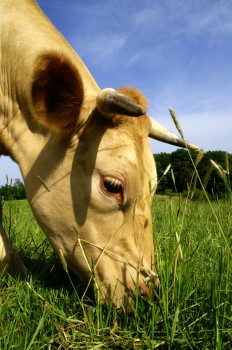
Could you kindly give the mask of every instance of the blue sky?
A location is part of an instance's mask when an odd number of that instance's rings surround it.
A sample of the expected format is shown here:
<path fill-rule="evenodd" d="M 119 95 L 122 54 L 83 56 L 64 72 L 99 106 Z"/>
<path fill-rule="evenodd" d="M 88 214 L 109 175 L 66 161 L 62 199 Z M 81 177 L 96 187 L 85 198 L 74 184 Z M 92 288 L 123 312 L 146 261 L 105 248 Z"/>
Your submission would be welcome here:
<path fill-rule="evenodd" d="M 232 154 L 232 95 L 232 0 L 226 0 L 125 0 L 48 0 L 38 0 L 39 5 L 84 61 L 100 87 L 112 87 L 116 88 L 123 85 L 134 86 L 142 90 L 149 101 L 148 114 L 169 128 L 176 131 L 168 111 L 169 105 L 175 110 L 187 140 L 207 150 L 225 150 Z M 0 184 L 6 183 L 6 173 L 9 178 L 20 178 L 18 169 L 7 158 L 1 157 L 0 162 Z M 151 146 L 153 153 L 172 152 L 176 148 L 152 140 Z"/>

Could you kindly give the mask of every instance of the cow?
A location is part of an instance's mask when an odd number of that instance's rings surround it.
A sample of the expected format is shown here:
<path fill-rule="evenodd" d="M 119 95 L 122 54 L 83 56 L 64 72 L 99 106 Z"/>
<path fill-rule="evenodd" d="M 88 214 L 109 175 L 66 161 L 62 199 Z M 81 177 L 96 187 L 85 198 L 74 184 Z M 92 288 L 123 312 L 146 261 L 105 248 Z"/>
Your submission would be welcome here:
<path fill-rule="evenodd" d="M 142 93 L 134 88 L 123 87 L 117 90 L 110 88 L 100 89 L 86 66 L 33 0 L 0 0 L 0 30 L 1 34 L 0 61 L 0 154 L 9 156 L 18 164 L 24 180 L 27 198 L 36 219 L 54 249 L 83 282 L 95 284 L 100 292 L 103 303 L 110 297 L 118 308 L 127 305 L 130 294 L 137 288 L 144 296 L 149 296 L 148 280 L 154 284 L 158 285 L 158 277 L 155 267 L 151 212 L 150 208 L 153 194 L 157 184 L 156 168 L 147 136 L 181 147 L 196 148 L 146 115 L 147 103 Z M 6 272 L 12 256 L 19 273 L 26 274 L 26 269 L 0 225 L 0 270 Z"/>

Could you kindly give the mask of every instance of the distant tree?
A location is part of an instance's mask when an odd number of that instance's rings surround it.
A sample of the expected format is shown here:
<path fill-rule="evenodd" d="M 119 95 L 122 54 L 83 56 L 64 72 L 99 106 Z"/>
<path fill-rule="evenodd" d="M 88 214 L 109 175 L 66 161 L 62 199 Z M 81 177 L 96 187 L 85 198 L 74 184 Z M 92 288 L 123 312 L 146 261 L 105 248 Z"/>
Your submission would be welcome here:
<path fill-rule="evenodd" d="M 23 183 L 19 179 L 15 179 L 13 187 L 14 187 L 15 193 L 15 199 L 22 199 L 26 198 L 25 187 Z"/>
<path fill-rule="evenodd" d="M 26 197 L 25 189 L 24 185 L 21 181 L 20 179 L 15 179 L 14 184 L 7 184 L 3 186 L 0 187 L 0 195 L 6 200 L 21 199 L 25 199 Z"/>
<path fill-rule="evenodd" d="M 193 175 L 194 168 L 188 153 L 185 149 L 179 149 L 177 150 L 171 154 L 171 162 L 174 175 L 175 179 L 175 184 L 178 192 L 182 192 L 188 189 L 188 186 L 190 186 L 192 177 Z"/>
<path fill-rule="evenodd" d="M 194 169 L 188 153 L 186 150 L 179 149 L 170 154 L 162 153 L 155 155 L 156 164 L 157 168 L 158 180 L 162 178 L 162 179 L 158 184 L 158 190 L 157 188 L 158 193 L 163 193 L 167 192 L 167 190 L 171 192 L 177 190 L 178 192 L 182 192 L 186 190 L 191 181 Z M 173 174 L 172 176 L 170 170 L 163 178 L 162 176 L 165 170 L 170 163 Z M 191 153 L 194 160 L 196 156 L 196 152 Z M 175 185 L 173 180 L 173 179 L 175 179 Z"/>
<path fill-rule="evenodd" d="M 157 172 L 158 180 L 162 178 L 162 180 L 160 181 L 158 181 L 158 185 L 157 190 L 159 193 L 163 193 L 168 189 L 172 189 L 171 179 L 171 175 L 169 171 L 163 178 L 163 175 L 168 166 L 171 162 L 171 154 L 165 153 L 159 153 L 161 154 L 157 154 L 154 156 L 157 169 Z"/>
<path fill-rule="evenodd" d="M 211 166 L 211 162 L 210 161 L 211 159 L 221 166 L 225 171 L 227 171 L 230 183 L 232 184 L 232 155 L 228 153 L 226 157 L 226 152 L 222 151 L 209 151 L 205 153 L 205 154 L 202 161 L 199 165 L 198 169 L 200 177 L 203 179 L 208 170 L 209 170 Z M 218 198 L 224 197 L 225 191 L 225 184 L 223 180 L 218 173 L 214 170 L 212 170 L 212 171 L 207 182 L 207 186 L 206 188 L 207 192 L 214 196 Z"/>
<path fill-rule="evenodd" d="M 170 154 L 166 153 L 161 153 L 154 156 L 156 162 L 158 178 L 158 184 L 157 193 L 172 193 L 176 188 L 179 193 L 182 193 L 188 191 L 190 185 L 192 186 L 194 168 L 188 153 L 186 150 L 179 149 Z M 212 159 L 226 171 L 230 184 L 232 184 L 232 155 L 222 151 L 207 151 L 204 155 L 197 167 L 198 172 L 202 181 L 203 181 L 207 173 L 210 175 L 207 181 L 206 191 L 214 198 L 221 198 L 225 196 L 226 189 L 225 188 L 225 183 L 220 175 L 213 169 L 209 173 L 209 169 L 213 166 L 210 161 Z M 163 178 L 162 176 L 165 170 L 170 163 L 173 175 L 169 171 Z M 199 152 L 191 151 L 191 155 L 194 163 L 198 153 Z M 200 182 L 196 180 L 196 190 L 200 191 L 202 190 Z M 175 187 L 173 181 L 173 177 L 175 178 Z"/>

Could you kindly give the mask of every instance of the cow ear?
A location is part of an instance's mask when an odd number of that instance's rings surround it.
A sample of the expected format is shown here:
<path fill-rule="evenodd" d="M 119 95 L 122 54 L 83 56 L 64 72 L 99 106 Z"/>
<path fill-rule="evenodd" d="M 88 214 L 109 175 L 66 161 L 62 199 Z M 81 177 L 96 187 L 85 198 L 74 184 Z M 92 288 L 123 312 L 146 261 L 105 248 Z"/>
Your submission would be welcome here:
<path fill-rule="evenodd" d="M 64 133 L 67 135 L 74 133 L 81 121 L 79 117 L 84 96 L 82 80 L 76 68 L 64 56 L 47 54 L 38 57 L 35 63 L 34 70 L 31 92 L 32 96 L 32 110 L 33 114 L 38 121 L 52 131 L 58 133 Z"/>

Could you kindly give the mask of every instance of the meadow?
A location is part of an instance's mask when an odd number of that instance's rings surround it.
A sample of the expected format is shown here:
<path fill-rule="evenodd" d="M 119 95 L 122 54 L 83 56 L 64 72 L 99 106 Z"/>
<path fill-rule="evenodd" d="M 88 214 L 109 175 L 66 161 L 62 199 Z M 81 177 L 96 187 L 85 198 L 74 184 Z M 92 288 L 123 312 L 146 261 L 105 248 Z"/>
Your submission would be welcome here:
<path fill-rule="evenodd" d="M 150 301 L 137 295 L 133 315 L 129 315 L 125 312 L 117 313 L 113 306 L 105 308 L 99 303 L 93 292 L 89 290 L 70 272 L 66 272 L 48 244 L 44 235 L 36 223 L 26 201 L 9 201 L 4 203 L 3 220 L 7 231 L 31 273 L 31 278 L 27 281 L 10 276 L 0 278 L 0 350 L 20 349 L 129 349 L 232 349 L 232 261 L 231 257 L 232 235 L 232 217 L 231 202 L 226 201 L 208 202 L 196 202 L 181 198 L 155 195 L 152 208 L 154 233 L 154 245 L 157 269 L 160 279 L 160 291 L 152 290 Z"/>

